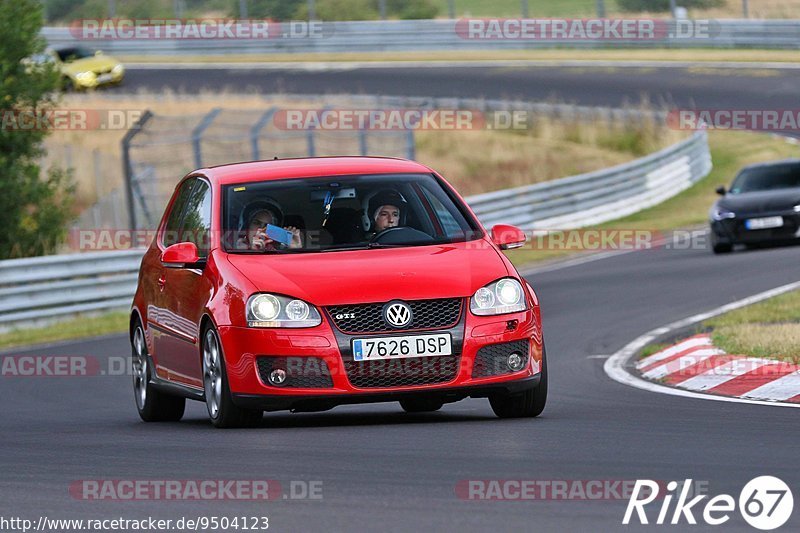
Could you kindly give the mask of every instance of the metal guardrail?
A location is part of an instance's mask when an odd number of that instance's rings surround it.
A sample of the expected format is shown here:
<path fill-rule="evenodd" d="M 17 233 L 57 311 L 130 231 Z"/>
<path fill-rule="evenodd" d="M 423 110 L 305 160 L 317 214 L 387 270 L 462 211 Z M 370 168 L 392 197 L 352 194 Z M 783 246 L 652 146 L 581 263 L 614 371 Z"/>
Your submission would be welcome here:
<path fill-rule="evenodd" d="M 602 170 L 533 185 L 487 193 L 470 197 L 467 201 L 483 224 L 489 227 L 500 222 L 516 225 L 524 229 L 572 229 L 617 219 L 655 205 L 683 191 L 707 175 L 712 167 L 706 131 L 696 133 L 690 138 L 660 151 L 628 163 Z"/>
<path fill-rule="evenodd" d="M 103 312 L 129 308 L 137 284 L 139 267 L 143 251 L 137 250 L 100 252 L 18 259 L 0 261 L 0 333 L 15 328 L 42 326 L 79 314 Z"/>
<path fill-rule="evenodd" d="M 579 38 L 563 39 L 464 39 L 462 29 L 466 21 L 438 19 L 436 20 L 323 22 L 319 31 L 311 32 L 310 36 L 298 36 L 257 39 L 118 39 L 101 39 L 81 40 L 80 35 L 65 27 L 48 27 L 43 29 L 42 34 L 51 46 L 73 46 L 82 44 L 114 54 L 139 56 L 150 55 L 178 56 L 183 55 L 208 55 L 294 53 L 387 52 L 453 50 L 467 50 L 559 48 L 758 48 L 793 49 L 800 48 L 800 20 L 744 20 L 726 19 L 709 21 L 708 31 L 676 31 L 677 24 L 692 24 L 686 21 L 664 20 L 653 21 L 658 29 L 653 37 L 627 40 Z"/>
<path fill-rule="evenodd" d="M 660 151 L 622 165 L 602 170 L 533 185 L 472 196 L 466 199 L 485 226 L 491 226 L 500 222 L 514 224 L 526 229 L 567 229 L 599 223 L 621 217 L 661 202 L 688 188 L 710 172 L 711 161 L 706 132 L 697 132 L 692 137 Z M 137 282 L 137 274 L 143 250 L 100 252 L 0 261 L 0 332 L 14 328 L 41 325 L 78 314 L 123 309 L 129 307 Z"/>

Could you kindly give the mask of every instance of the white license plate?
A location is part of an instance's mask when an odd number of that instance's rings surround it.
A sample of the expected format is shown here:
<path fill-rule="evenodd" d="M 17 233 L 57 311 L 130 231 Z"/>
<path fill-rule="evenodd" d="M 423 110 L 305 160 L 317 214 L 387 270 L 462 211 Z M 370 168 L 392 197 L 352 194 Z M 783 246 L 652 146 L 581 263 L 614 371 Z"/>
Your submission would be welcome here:
<path fill-rule="evenodd" d="M 452 354 L 451 336 L 447 334 L 437 334 L 433 335 L 407 336 L 361 339 L 352 340 L 352 352 L 355 361 L 394 359 L 443 356 Z"/>
<path fill-rule="evenodd" d="M 100 83 L 106 83 L 111 81 L 112 79 L 112 74 L 108 73 L 101 75 L 97 77 L 97 82 Z"/>
<path fill-rule="evenodd" d="M 752 219 L 746 220 L 745 227 L 749 230 L 755 230 L 777 228 L 784 226 L 784 221 L 782 216 L 775 216 L 773 217 L 769 217 Z"/>

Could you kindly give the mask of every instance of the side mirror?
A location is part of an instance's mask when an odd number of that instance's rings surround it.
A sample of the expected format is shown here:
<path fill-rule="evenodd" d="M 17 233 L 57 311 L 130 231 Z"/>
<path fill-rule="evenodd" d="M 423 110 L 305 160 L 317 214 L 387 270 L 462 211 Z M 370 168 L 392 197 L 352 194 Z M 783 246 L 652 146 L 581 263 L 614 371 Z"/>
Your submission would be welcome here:
<path fill-rule="evenodd" d="M 726 189 L 724 186 L 720 186 L 716 189 L 716 193 L 721 196 L 724 196 L 726 193 Z"/>
<path fill-rule="evenodd" d="M 501 224 L 497 224 L 491 230 L 491 237 L 493 242 L 503 250 L 508 250 L 518 248 L 524 245 L 527 240 L 526 234 L 520 229 L 514 226 Z"/>
<path fill-rule="evenodd" d="M 101 56 L 103 55 L 103 51 L 102 50 L 98 50 L 95 52 L 95 56 Z"/>
<path fill-rule="evenodd" d="M 161 261 L 164 266 L 168 268 L 196 268 L 204 266 L 205 261 L 200 259 L 197 247 L 194 243 L 188 242 L 182 242 L 170 246 L 165 249 L 161 256 Z"/>

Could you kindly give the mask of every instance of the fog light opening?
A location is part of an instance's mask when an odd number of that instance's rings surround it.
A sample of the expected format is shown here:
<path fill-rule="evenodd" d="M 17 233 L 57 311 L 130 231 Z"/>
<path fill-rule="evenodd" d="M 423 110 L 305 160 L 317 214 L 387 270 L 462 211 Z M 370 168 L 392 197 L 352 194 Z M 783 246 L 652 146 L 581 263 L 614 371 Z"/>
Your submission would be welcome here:
<path fill-rule="evenodd" d="M 286 370 L 280 369 L 275 369 L 270 372 L 268 379 L 270 384 L 276 386 L 280 386 L 284 384 L 287 378 Z"/>
<path fill-rule="evenodd" d="M 514 352 L 508 356 L 507 361 L 507 365 L 509 369 L 515 372 L 522 370 L 524 367 L 524 360 L 521 354 Z"/>

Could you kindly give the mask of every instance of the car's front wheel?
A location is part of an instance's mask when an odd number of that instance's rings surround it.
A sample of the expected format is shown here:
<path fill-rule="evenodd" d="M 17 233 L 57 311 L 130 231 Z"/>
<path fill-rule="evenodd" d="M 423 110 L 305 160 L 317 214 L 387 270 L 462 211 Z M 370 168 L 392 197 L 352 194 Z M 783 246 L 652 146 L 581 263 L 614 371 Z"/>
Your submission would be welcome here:
<path fill-rule="evenodd" d="M 151 382 L 153 369 L 149 356 L 142 326 L 137 322 L 131 339 L 132 349 L 133 385 L 137 410 L 142 420 L 146 422 L 171 421 L 179 421 L 183 416 L 185 409 L 185 398 L 166 394 L 154 388 Z"/>
<path fill-rule="evenodd" d="M 263 411 L 243 409 L 234 404 L 229 386 L 222 347 L 219 337 L 214 328 L 209 326 L 205 331 L 203 339 L 202 356 L 204 391 L 206 404 L 209 416 L 214 426 L 220 428 L 251 427 L 258 425 L 263 417 Z"/>
<path fill-rule="evenodd" d="M 543 351 L 541 372 L 539 384 L 534 388 L 528 390 L 521 393 L 498 395 L 490 397 L 490 404 L 495 414 L 501 418 L 512 418 L 535 417 L 541 414 L 545 407 L 547 398 L 548 384 L 546 357 L 546 353 Z"/>

